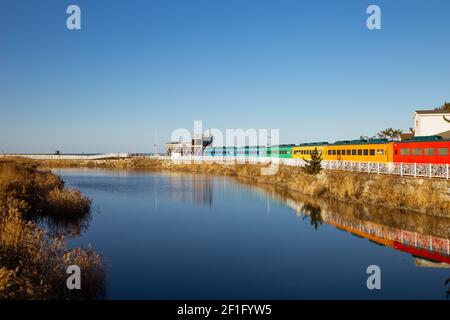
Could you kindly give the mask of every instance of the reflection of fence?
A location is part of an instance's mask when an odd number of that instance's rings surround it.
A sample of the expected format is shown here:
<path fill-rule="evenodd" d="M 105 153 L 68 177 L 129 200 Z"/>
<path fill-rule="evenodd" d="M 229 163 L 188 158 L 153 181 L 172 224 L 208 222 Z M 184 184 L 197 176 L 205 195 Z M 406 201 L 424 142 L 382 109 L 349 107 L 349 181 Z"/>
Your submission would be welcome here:
<path fill-rule="evenodd" d="M 416 177 L 439 178 L 449 179 L 450 175 L 450 171 L 449 164 L 400 163 L 361 162 L 351 161 L 322 160 L 322 168 L 329 170 L 339 170 L 359 172 L 374 174 L 381 174 L 407 176 Z M 167 160 L 171 160 L 179 162 L 203 162 L 226 163 L 249 163 L 256 164 L 261 163 L 265 164 L 270 163 L 277 163 L 289 166 L 304 166 L 306 162 L 302 159 L 277 158 L 261 157 L 246 157 L 240 156 L 236 157 L 228 156 L 182 156 L 177 158 L 165 157 L 160 157 L 160 159 Z"/>
<path fill-rule="evenodd" d="M 389 227 L 366 222 L 351 222 L 341 218 L 342 217 L 330 217 L 326 222 L 341 226 L 345 226 L 349 229 L 361 232 L 380 238 L 393 241 L 416 248 L 425 249 L 432 252 L 438 252 L 448 256 L 450 253 L 450 240 L 429 235 L 420 234 L 420 233 Z"/>

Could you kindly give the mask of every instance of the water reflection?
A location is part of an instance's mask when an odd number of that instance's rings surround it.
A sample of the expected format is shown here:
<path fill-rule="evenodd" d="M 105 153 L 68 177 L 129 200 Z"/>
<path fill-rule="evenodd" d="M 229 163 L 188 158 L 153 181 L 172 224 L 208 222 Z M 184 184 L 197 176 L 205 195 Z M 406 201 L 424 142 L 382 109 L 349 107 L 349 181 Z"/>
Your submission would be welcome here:
<path fill-rule="evenodd" d="M 169 196 L 174 202 L 191 203 L 199 205 L 206 205 L 211 208 L 213 204 L 213 181 L 210 177 L 203 175 L 187 175 L 182 173 L 172 172 L 165 172 L 169 179 L 171 186 L 169 190 Z"/>
<path fill-rule="evenodd" d="M 101 214 L 95 214 L 87 232 L 73 241 L 72 245 L 91 243 L 109 258 L 115 272 L 111 272 L 111 297 L 164 298 L 272 298 L 351 297 L 372 297 L 358 286 L 366 281 L 357 275 L 372 260 L 379 262 L 391 276 L 391 291 L 383 291 L 383 297 L 416 297 L 445 296 L 449 283 L 444 281 L 449 277 L 446 270 L 450 265 L 450 219 L 399 210 L 357 205 L 330 200 L 315 199 L 267 185 L 254 186 L 228 178 L 195 174 L 170 172 L 158 173 L 99 171 L 66 171 L 61 172 L 69 184 L 93 198 L 94 205 L 98 205 Z M 336 281 L 347 289 L 345 293 L 338 289 L 325 294 L 316 289 L 325 285 L 328 281 Z M 340 281 L 322 271 L 329 265 L 343 273 Z M 419 291 L 401 292 L 405 284 L 415 277 Z M 344 236 L 338 230 L 368 240 L 376 246 L 359 239 Z M 394 253 L 405 252 L 411 257 Z"/>
<path fill-rule="evenodd" d="M 293 209 L 299 217 L 309 220 L 312 227 L 317 231 L 323 223 L 331 225 L 338 229 L 369 240 L 377 244 L 381 245 L 411 254 L 416 267 L 450 268 L 450 219 L 401 210 L 388 209 L 374 206 L 365 206 L 337 201 L 311 198 L 294 192 L 290 192 L 268 185 L 259 185 L 250 189 L 253 193 L 258 194 L 260 198 L 272 199 Z M 210 177 L 205 175 L 166 172 L 171 185 L 168 195 L 172 202 L 190 203 L 212 207 L 215 181 Z M 241 181 L 236 186 L 233 182 L 233 186 L 240 194 L 249 190 L 249 184 Z M 270 215 L 270 201 L 266 210 Z M 237 201 L 240 199 L 230 199 L 230 201 Z M 227 183 L 225 179 L 220 183 Z"/>
<path fill-rule="evenodd" d="M 400 210 L 389 209 L 372 206 L 364 206 L 331 200 L 315 199 L 291 192 L 282 191 L 276 188 L 264 185 L 258 187 L 266 192 L 268 196 L 277 199 L 294 210 L 298 216 L 305 216 L 310 218 L 312 226 L 317 229 L 323 222 L 339 229 L 369 240 L 378 244 L 411 254 L 417 267 L 427 267 L 450 268 L 450 219 Z"/>

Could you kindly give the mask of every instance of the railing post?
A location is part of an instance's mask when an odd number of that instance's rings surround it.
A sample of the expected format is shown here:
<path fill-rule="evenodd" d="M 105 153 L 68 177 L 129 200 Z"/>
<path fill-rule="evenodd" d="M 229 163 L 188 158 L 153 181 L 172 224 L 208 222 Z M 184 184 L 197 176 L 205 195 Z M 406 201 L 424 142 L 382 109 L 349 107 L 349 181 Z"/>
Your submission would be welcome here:
<path fill-rule="evenodd" d="M 449 177 L 449 164 L 446 164 L 446 178 L 448 181 Z"/>
<path fill-rule="evenodd" d="M 368 170 L 369 175 L 370 173 L 370 163 L 368 160 L 367 164 Z"/>
<path fill-rule="evenodd" d="M 414 163 L 414 177 L 417 177 L 417 163 Z"/>
<path fill-rule="evenodd" d="M 401 161 L 400 166 L 400 175 L 403 176 L 403 164 Z"/>
<path fill-rule="evenodd" d="M 430 180 L 432 177 L 432 165 L 433 164 L 429 163 L 429 176 Z"/>
<path fill-rule="evenodd" d="M 380 173 L 380 164 L 381 163 L 377 162 L 377 172 L 378 176 Z"/>

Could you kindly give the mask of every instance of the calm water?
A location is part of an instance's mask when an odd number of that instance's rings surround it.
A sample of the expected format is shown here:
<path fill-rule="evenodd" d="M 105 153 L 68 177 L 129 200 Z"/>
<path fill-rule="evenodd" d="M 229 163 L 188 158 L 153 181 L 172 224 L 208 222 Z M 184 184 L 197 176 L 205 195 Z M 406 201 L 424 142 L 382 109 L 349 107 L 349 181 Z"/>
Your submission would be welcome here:
<path fill-rule="evenodd" d="M 337 205 L 334 209 L 312 206 L 291 198 L 279 196 L 272 191 L 244 185 L 226 178 L 174 173 L 144 173 L 90 170 L 57 170 L 69 186 L 77 188 L 93 199 L 92 219 L 86 229 L 69 241 L 70 247 L 91 245 L 107 259 L 109 265 L 108 276 L 108 297 L 114 299 L 278 299 L 346 298 L 367 299 L 392 298 L 430 298 L 445 299 L 445 280 L 450 278 L 450 269 L 440 267 L 419 267 L 415 265 L 427 261 L 393 248 L 384 246 L 341 229 L 330 221 L 355 225 L 365 222 L 375 226 L 378 232 L 388 232 L 392 227 L 425 233 L 427 229 L 436 229 L 438 239 L 449 239 L 450 223 L 444 219 L 436 220 L 426 217 L 410 218 L 406 215 L 392 214 L 387 210 L 373 214 L 369 211 L 350 210 L 348 205 Z M 373 264 L 380 266 L 382 272 L 381 291 L 369 291 L 366 286 L 366 267 Z"/>

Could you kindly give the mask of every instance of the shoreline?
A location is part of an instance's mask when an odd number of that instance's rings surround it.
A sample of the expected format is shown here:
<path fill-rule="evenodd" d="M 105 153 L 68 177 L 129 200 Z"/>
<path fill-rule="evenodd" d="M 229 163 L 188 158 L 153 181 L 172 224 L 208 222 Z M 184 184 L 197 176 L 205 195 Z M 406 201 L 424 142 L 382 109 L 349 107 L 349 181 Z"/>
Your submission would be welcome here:
<path fill-rule="evenodd" d="M 173 171 L 210 174 L 221 176 L 229 176 L 248 183 L 272 185 L 281 190 L 300 193 L 304 195 L 321 199 L 332 199 L 350 203 L 379 206 L 389 209 L 399 209 L 423 213 L 441 217 L 450 217 L 450 181 L 442 180 L 370 174 L 345 171 L 328 171 L 324 170 L 318 175 L 307 175 L 299 168 L 280 165 L 278 172 L 274 175 L 261 175 L 260 170 L 265 165 L 249 164 L 225 164 L 205 163 L 197 164 L 175 163 L 171 161 L 141 158 L 133 159 L 96 160 L 84 161 L 56 160 L 39 161 L 41 167 L 50 169 L 67 168 L 89 168 L 120 169 L 154 171 Z"/>

